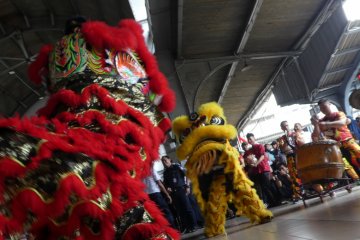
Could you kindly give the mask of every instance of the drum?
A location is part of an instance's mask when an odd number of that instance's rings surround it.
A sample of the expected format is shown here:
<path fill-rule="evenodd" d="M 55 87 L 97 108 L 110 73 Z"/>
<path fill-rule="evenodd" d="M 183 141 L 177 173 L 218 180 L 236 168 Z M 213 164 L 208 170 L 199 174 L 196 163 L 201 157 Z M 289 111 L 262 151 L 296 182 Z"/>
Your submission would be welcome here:
<path fill-rule="evenodd" d="M 321 141 L 305 144 L 300 147 L 296 152 L 296 164 L 298 172 L 299 177 L 303 183 L 308 183 L 320 180 L 333 179 L 338 179 L 342 178 L 343 173 L 344 169 L 344 164 L 342 160 L 342 155 L 339 147 L 336 141 L 328 140 L 326 141 Z"/>

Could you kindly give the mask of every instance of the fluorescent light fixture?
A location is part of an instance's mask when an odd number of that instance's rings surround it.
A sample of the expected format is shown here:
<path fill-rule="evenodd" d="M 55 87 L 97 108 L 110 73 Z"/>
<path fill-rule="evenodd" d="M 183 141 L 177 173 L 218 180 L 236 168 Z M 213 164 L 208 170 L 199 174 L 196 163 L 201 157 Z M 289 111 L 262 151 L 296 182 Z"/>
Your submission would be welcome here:
<path fill-rule="evenodd" d="M 143 35 L 145 39 L 148 48 L 150 52 L 154 53 L 155 51 L 155 47 L 153 42 L 153 38 L 150 27 L 150 21 L 146 7 L 147 4 L 148 6 L 148 2 L 145 1 L 147 0 L 129 0 L 129 3 L 131 7 L 135 19 L 142 27 L 143 31 Z"/>
<path fill-rule="evenodd" d="M 349 21 L 351 21 L 360 20 L 360 0 L 345 0 L 343 3 L 343 9 L 348 20 Z"/>
<path fill-rule="evenodd" d="M 139 22 L 140 21 L 146 20 L 148 18 L 146 9 L 145 4 L 145 0 L 130 0 L 129 3 L 132 9 L 135 20 Z"/>

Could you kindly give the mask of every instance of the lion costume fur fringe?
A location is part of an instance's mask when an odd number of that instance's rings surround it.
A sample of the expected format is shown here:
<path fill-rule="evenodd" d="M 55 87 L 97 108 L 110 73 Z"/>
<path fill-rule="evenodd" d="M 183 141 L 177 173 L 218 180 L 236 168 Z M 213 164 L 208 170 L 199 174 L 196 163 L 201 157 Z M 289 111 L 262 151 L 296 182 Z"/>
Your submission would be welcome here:
<path fill-rule="evenodd" d="M 210 237 L 225 233 L 225 228 L 226 212 L 229 202 L 233 203 L 237 209 L 237 215 L 243 214 L 249 218 L 252 222 L 261 223 L 269 221 L 272 217 L 272 213 L 266 209 L 263 203 L 259 198 L 256 192 L 252 187 L 253 183 L 248 179 L 240 164 L 238 151 L 230 145 L 229 140 L 237 137 L 237 132 L 234 126 L 227 124 L 223 111 L 220 105 L 214 102 L 210 102 L 200 106 L 197 112 L 193 113 L 189 116 L 181 116 L 176 118 L 173 122 L 173 130 L 180 144 L 176 152 L 179 159 L 187 159 L 186 165 L 187 175 L 191 181 L 194 194 L 205 219 L 205 236 Z"/>
<path fill-rule="evenodd" d="M 46 80 L 49 90 L 52 94 L 46 106 L 38 113 L 42 116 L 29 119 L 16 117 L 0 119 L 0 240 L 6 239 L 91 240 L 95 239 L 108 240 L 118 239 L 135 240 L 144 239 L 159 240 L 180 239 L 179 233 L 171 228 L 161 212 L 144 191 L 144 185 L 141 180 L 150 173 L 150 167 L 153 161 L 158 158 L 158 150 L 172 124 L 162 113 L 171 111 L 175 105 L 175 97 L 173 92 L 168 86 L 167 80 L 159 70 L 155 59 L 145 45 L 140 25 L 133 20 L 123 20 L 116 26 L 109 26 L 103 22 L 83 20 L 79 18 L 69 21 L 69 31 L 54 45 L 47 45 L 42 48 L 35 62 L 30 65 L 29 72 L 30 79 L 37 83 Z"/>

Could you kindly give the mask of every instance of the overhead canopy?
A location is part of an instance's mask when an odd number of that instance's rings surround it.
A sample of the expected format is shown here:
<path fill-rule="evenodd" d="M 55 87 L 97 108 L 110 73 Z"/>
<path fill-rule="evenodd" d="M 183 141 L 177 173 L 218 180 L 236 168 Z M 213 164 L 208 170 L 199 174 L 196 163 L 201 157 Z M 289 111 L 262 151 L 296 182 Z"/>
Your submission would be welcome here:
<path fill-rule="evenodd" d="M 358 23 L 348 24 L 341 9 L 341 0 L 230 0 L 224 1 L 204 0 L 198 1 L 186 0 L 171 1 L 159 0 L 147 0 L 147 5 L 156 51 L 161 68 L 167 76 L 177 95 L 177 107 L 173 115 L 188 114 L 200 104 L 211 101 L 219 102 L 223 106 L 229 122 L 241 128 L 270 93 L 272 88 L 278 102 L 283 105 L 299 102 L 308 103 L 326 95 L 335 93 L 339 89 L 343 89 L 358 66 L 360 42 L 360 30 L 347 31 L 360 25 Z M 79 14 L 94 20 L 102 20 L 114 26 L 121 18 L 133 18 L 133 13 L 127 0 L 94 1 L 56 0 L 31 1 L 21 0 L 0 0 L 0 114 L 10 116 L 17 112 L 22 114 L 44 94 L 45 90 L 44 86 L 35 86 L 27 80 L 26 72 L 27 64 L 34 59 L 41 46 L 47 43 L 53 43 L 61 36 L 65 20 L 72 16 Z"/>
<path fill-rule="evenodd" d="M 307 103 L 312 102 L 324 97 L 328 97 L 343 89 L 349 78 L 356 70 L 359 64 L 360 40 L 359 22 L 348 23 L 340 7 L 333 14 L 311 39 L 311 40 L 302 54 L 288 62 L 287 66 L 282 69 L 275 80 L 275 85 L 273 91 L 279 105 L 287 105 L 295 103 Z"/>
<path fill-rule="evenodd" d="M 341 5 L 341 1 L 285 0 L 209 1 L 178 1 L 176 6 L 159 6 L 154 0 L 150 6 L 153 11 L 152 18 L 156 20 L 155 29 L 155 43 L 162 52 L 170 49 L 175 56 L 176 70 L 183 93 L 178 93 L 178 97 L 186 99 L 185 106 L 182 112 L 191 112 L 201 103 L 212 101 L 221 103 L 230 122 L 240 129 L 271 92 L 272 88 L 278 102 L 282 105 L 297 103 L 309 103 L 319 97 L 318 93 L 329 87 L 336 87 L 342 81 L 347 81 L 353 70 L 357 60 L 360 37 L 357 30 L 353 34 L 346 30 L 347 24 Z M 169 21 L 174 32 L 159 30 L 161 25 L 165 29 Z M 162 41 L 172 34 L 177 37 L 170 40 L 175 44 Z"/>
<path fill-rule="evenodd" d="M 112 25 L 116 25 L 119 20 L 123 18 L 133 18 L 133 13 L 127 0 L 89 1 L 66 0 L 62 1 L 52 0 L 36 0 L 32 1 L 22 0 L 0 0 L 0 114 L 3 116 L 11 116 L 16 113 L 23 114 L 41 97 L 45 95 L 45 86 L 34 86 L 27 78 L 27 68 L 29 63 L 34 60 L 42 45 L 52 43 L 58 40 L 63 34 L 65 21 L 71 17 L 78 15 L 82 15 L 90 19 L 102 20 L 107 22 Z"/>

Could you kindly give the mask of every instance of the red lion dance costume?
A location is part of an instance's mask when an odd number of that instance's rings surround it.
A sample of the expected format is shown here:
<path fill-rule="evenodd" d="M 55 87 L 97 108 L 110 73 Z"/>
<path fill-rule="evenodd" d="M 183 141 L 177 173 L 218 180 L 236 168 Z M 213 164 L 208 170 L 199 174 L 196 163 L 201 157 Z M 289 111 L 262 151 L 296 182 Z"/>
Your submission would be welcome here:
<path fill-rule="evenodd" d="M 132 20 L 122 20 L 117 27 L 111 27 L 101 22 L 84 22 L 73 20 L 69 22 L 70 29 L 56 45 L 43 47 L 37 59 L 29 68 L 30 78 L 39 84 L 45 78 L 52 94 L 46 106 L 38 112 L 40 117 L 20 120 L 18 117 L 0 120 L 0 239 L 23 239 L 25 233 L 31 239 L 102 239 L 178 239 L 179 235 L 175 230 L 171 229 L 159 210 L 143 191 L 144 187 L 140 180 L 148 175 L 152 161 L 157 158 L 159 145 L 164 140 L 166 131 L 171 128 L 171 122 L 161 113 L 171 111 L 175 104 L 174 94 L 168 87 L 165 77 L 159 72 L 156 61 L 148 51 L 144 42 L 140 26 Z"/>

